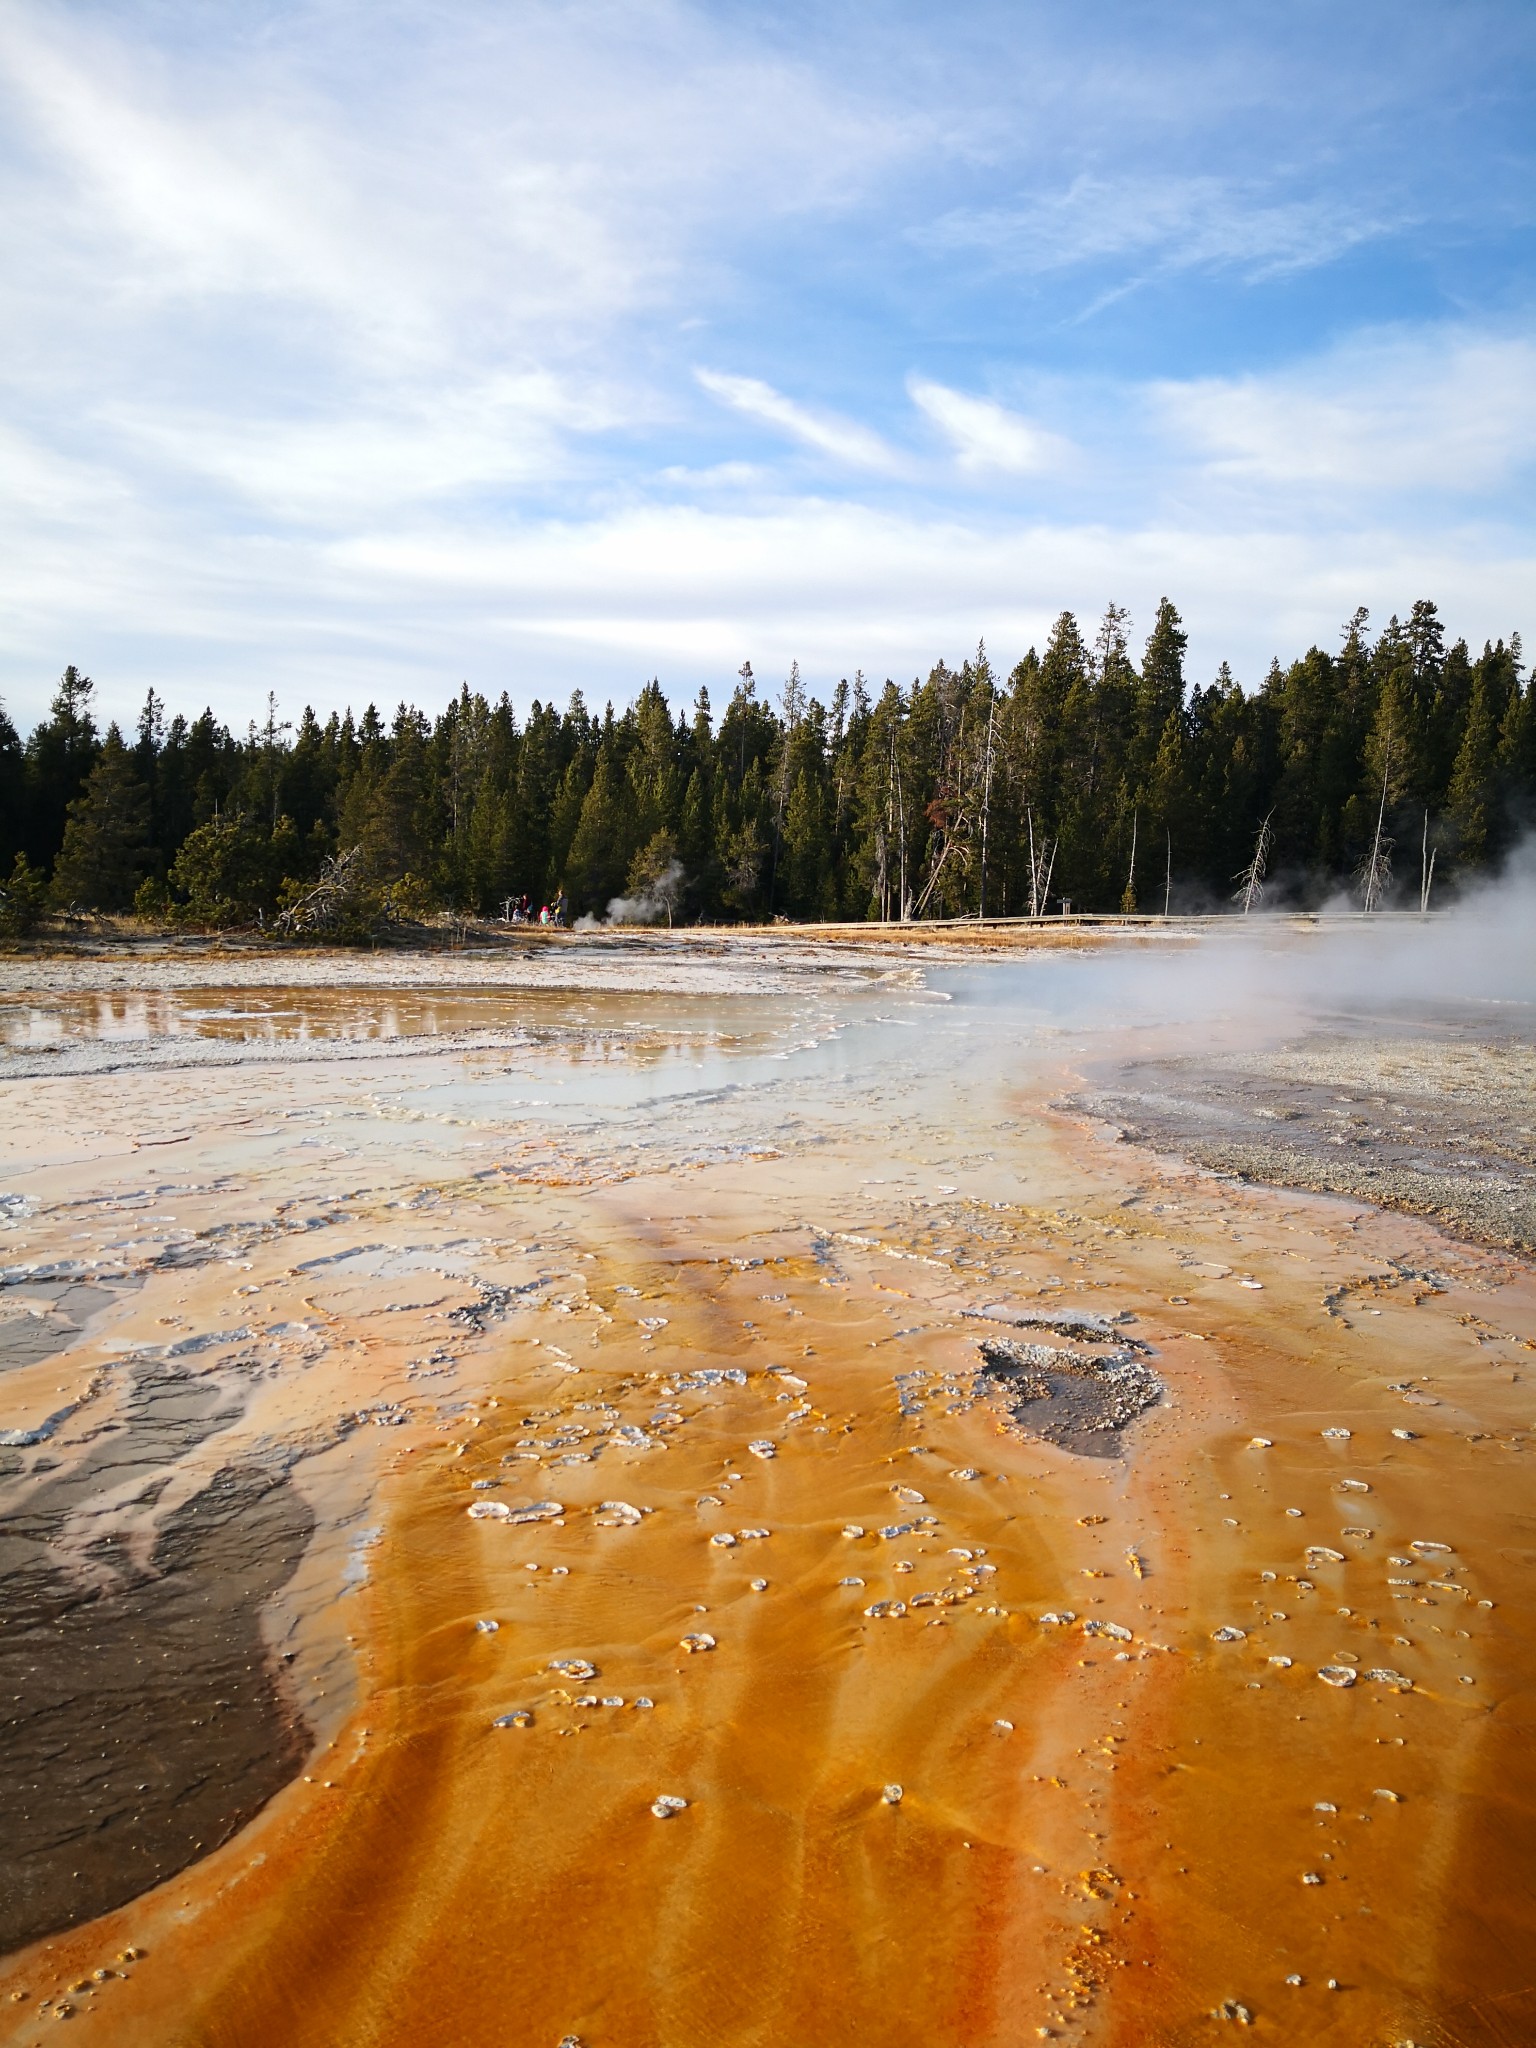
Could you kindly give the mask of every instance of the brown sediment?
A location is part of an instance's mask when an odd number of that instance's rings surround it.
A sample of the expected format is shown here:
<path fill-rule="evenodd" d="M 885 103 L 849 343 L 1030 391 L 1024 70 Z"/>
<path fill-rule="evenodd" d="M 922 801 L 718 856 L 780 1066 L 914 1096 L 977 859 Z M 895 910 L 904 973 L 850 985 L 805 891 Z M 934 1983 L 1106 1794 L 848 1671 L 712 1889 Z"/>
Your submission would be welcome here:
<path fill-rule="evenodd" d="M 1235 1186 L 1100 1140 L 1040 1108 L 1065 1078 L 1042 1066 L 1000 1101 L 998 1044 L 952 1007 L 911 1013 L 923 1034 L 851 1041 L 681 1107 L 656 1086 L 575 1117 L 559 1053 L 424 1051 L 384 1073 L 336 1062 L 187 1073 L 173 1107 L 191 1150 L 140 1212 L 143 1163 L 128 1148 L 171 1122 L 155 1076 L 122 1076 L 105 1137 L 86 1142 L 62 1082 L 32 1083 L 16 1110 L 36 1211 L 12 1233 L 16 1265 L 57 1255 L 82 1227 L 141 1279 L 97 1347 L 9 1375 L 5 1422 L 26 1426 L 97 1372 L 105 1389 L 25 1458 L 83 1469 L 92 1419 L 146 1364 L 126 1343 L 225 1337 L 153 1368 L 204 1374 L 237 1419 L 168 1463 L 190 1526 L 212 1477 L 277 1446 L 317 1531 L 264 1630 L 316 1732 L 303 1768 L 234 1839 L 144 1897 L 10 1959 L 0 2039 L 36 2040 L 44 2001 L 93 2012 L 114 2043 L 544 2043 L 984 2046 L 1038 2037 L 1135 2044 L 1202 2039 L 1227 2001 L 1278 2040 L 1489 2042 L 1525 2038 L 1536 1761 L 1526 1724 L 1532 1658 L 1525 1467 L 1536 1302 L 1524 1267 L 1347 1204 Z M 1134 1342 L 1167 1390 L 1103 1459 L 1020 1437 L 976 1390 L 982 1342 L 1033 1316 L 1086 1353 Z M 471 1506 L 559 1502 L 559 1520 L 474 1519 Z M 156 1264 L 189 1212 L 204 1264 Z M 1335 1689 L 1315 1671 L 1353 1657 L 1358 1683 Z"/>
<path fill-rule="evenodd" d="M 220 1383 L 172 1362 L 132 1364 L 112 1419 L 80 1431 L 77 1454 L 65 1461 L 50 1450 L 51 1430 L 28 1458 L 14 1450 L 0 1518 L 0 1574 L 6 1593 L 0 1620 L 0 1809 L 8 1819 L 0 1843 L 0 1947 L 9 1948 L 132 1899 L 233 1833 L 291 1776 L 304 1746 L 262 1635 L 261 1609 L 292 1575 L 314 1524 L 281 1466 L 223 1465 L 153 1521 L 173 1467 L 232 1420 Z M 64 1298 L 105 1295 L 76 1285 Z"/>
<path fill-rule="evenodd" d="M 261 1633 L 261 1608 L 290 1578 L 313 1522 L 284 1476 L 230 1468 L 166 1521 L 145 1570 L 123 1569 L 107 1550 L 89 1561 L 118 1583 L 81 1586 L 66 1573 L 6 1564 L 6 1611 L 0 1633 L 0 1802 L 7 1821 L 0 1843 L 0 1944 L 9 1949 L 132 1900 L 230 1837 L 292 1776 L 307 1745 L 283 1694 Z"/>
<path fill-rule="evenodd" d="M 111 1308 L 118 1298 L 118 1288 L 108 1285 L 90 1285 L 68 1279 L 53 1283 L 33 1281 L 25 1287 L 0 1292 L 0 1372 L 21 1365 L 36 1364 L 78 1343 L 95 1319 Z"/>

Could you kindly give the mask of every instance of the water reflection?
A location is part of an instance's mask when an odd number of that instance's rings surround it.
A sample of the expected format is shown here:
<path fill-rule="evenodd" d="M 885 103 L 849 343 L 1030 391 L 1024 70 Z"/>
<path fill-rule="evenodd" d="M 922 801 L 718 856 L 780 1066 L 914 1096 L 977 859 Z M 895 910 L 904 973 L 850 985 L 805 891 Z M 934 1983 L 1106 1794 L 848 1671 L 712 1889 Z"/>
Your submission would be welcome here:
<path fill-rule="evenodd" d="M 577 997 L 554 991 L 479 990 L 448 992 L 374 989 L 196 989 L 0 998 L 0 1046 L 15 1052 L 86 1043 L 147 1044 L 164 1039 L 208 1039 L 239 1043 L 361 1042 L 505 1032 L 555 1037 L 576 1057 L 643 1057 L 661 1041 L 722 1043 L 777 1037 L 786 1029 L 782 1009 L 744 998 L 670 996 L 661 1030 L 655 1017 L 635 1016 L 636 1000 L 630 995 Z"/>

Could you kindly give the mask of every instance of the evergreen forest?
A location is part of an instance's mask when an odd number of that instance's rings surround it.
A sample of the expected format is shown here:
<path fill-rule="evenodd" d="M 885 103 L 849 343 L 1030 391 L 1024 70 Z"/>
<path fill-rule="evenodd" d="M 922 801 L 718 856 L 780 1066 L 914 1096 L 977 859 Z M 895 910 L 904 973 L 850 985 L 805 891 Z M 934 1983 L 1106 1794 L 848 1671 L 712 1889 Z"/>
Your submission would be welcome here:
<path fill-rule="evenodd" d="M 1427 882 L 1437 903 L 1498 862 L 1536 819 L 1536 701 L 1517 635 L 1473 651 L 1447 639 L 1435 604 L 1423 600 L 1374 635 L 1363 609 L 1344 627 L 1336 652 L 1315 647 L 1245 691 L 1223 665 L 1210 683 L 1190 685 L 1182 619 L 1165 599 L 1138 656 L 1117 605 L 1087 635 L 1070 612 L 1003 677 L 985 652 L 902 685 L 840 681 L 825 705 L 805 690 L 797 668 L 771 693 L 743 666 L 716 711 L 707 691 L 676 717 L 655 681 L 623 712 L 533 702 L 525 716 L 464 686 L 434 718 L 413 707 L 285 719 L 274 695 L 263 723 L 236 734 L 212 712 L 171 716 L 152 690 L 134 731 L 98 725 L 90 678 L 67 667 L 47 718 L 24 740 L 0 707 L 0 921 L 13 937 L 50 913 L 115 912 L 194 927 L 310 928 L 350 937 L 445 912 L 491 918 L 557 901 L 563 915 L 694 922 L 909 919 L 1317 905 L 1350 890 L 1365 907 L 1419 906 Z"/>

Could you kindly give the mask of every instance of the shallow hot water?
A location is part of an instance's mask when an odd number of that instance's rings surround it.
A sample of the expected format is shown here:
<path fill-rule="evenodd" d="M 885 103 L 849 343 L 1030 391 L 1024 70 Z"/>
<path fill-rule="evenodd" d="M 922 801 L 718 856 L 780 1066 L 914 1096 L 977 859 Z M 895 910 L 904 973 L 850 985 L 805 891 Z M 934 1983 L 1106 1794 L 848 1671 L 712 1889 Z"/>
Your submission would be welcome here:
<path fill-rule="evenodd" d="M 231 1066 L 118 1067 L 107 1092 L 46 1074 L 13 1087 L 3 1307 L 111 1280 L 78 1340 L 0 1372 L 0 1427 L 24 1436 L 78 1398 L 49 1436 L 0 1456 L 0 1510 L 31 1535 L 47 1585 L 101 1604 L 105 1703 L 134 1688 L 133 1638 L 106 1625 L 160 1573 L 169 1606 L 205 1591 L 184 1532 L 215 1527 L 238 1473 L 265 1472 L 315 1529 L 303 1556 L 268 1541 L 222 1575 L 223 1630 L 188 1631 L 187 1702 L 255 1625 L 266 1657 L 249 1727 L 211 1710 L 133 1819 L 183 1873 L 120 1907 L 53 1856 L 50 1935 L 7 1965 L 1 2039 L 34 2040 L 43 2006 L 95 2011 L 115 2042 L 687 2044 L 1006 2044 L 1040 2035 L 1123 2044 L 1201 2039 L 1225 2005 L 1281 2040 L 1528 2039 L 1532 1765 L 1526 1366 L 1536 1325 L 1524 1266 L 1356 1204 L 1249 1189 L 1122 1146 L 1048 1108 L 1095 1059 L 1168 1043 L 1093 961 L 932 970 L 929 986 L 774 984 L 747 998 L 260 993 L 145 1005 L 142 1043 L 224 1036 L 248 1048 Z M 1086 1448 L 984 1368 L 982 1342 L 1124 1358 L 1164 1391 Z M 208 1390 L 193 1437 L 164 1448 L 159 1491 L 131 1454 L 144 1388 L 168 1371 Z M 90 1713 L 62 1728 L 50 1840 L 91 1824 Z M 198 1757 L 245 1802 L 234 1836 L 178 1831 Z M 279 1790 L 237 1778 L 274 1756 L 272 1702 L 305 1754 Z M 114 1440 L 130 1452 L 115 1494 L 100 1478 Z M 349 1037 L 379 1052 L 337 1063 L 326 1046 Z M 103 1038 L 100 1011 L 58 1029 Z"/>

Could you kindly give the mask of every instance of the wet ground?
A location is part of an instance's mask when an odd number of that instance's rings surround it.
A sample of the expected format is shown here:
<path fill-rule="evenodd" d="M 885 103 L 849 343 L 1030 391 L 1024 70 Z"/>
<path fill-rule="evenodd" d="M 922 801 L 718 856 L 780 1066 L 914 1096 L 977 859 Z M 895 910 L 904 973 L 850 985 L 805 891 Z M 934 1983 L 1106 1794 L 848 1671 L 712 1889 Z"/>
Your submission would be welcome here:
<path fill-rule="evenodd" d="M 775 2044 L 1187 2043 L 1229 2023 L 1288 2042 L 1508 2043 L 1536 2038 L 1531 1443 L 1536 1294 L 1522 1259 L 1355 1201 L 1239 1185 L 1054 1110 L 1100 1062 L 1169 1056 L 1141 998 L 1107 1001 L 1099 960 L 911 961 L 868 954 L 727 964 L 729 989 L 503 991 L 430 1043 L 321 1031 L 178 1066 L 169 1030 L 102 1082 L 11 1054 L 0 1298 L 51 1333 L 0 1353 L 0 1515 L 8 1551 L 6 1771 L 11 1958 L 0 1975 L 0 2040 L 45 2041 L 59 2012 L 113 2044 Z M 1241 1054 L 1242 1021 L 1206 1036 Z"/>
<path fill-rule="evenodd" d="M 1295 1042 L 1257 1052 L 1204 1052 L 1197 1058 L 1119 1061 L 1098 1072 L 1075 1106 L 1121 1126 L 1130 1141 L 1174 1150 L 1222 1172 L 1366 1201 L 1428 1217 L 1455 1235 L 1536 1255 L 1536 1047 L 1529 1022 L 1492 1030 L 1487 1015 L 1465 1006 L 1419 1016 L 1343 1017 Z"/>

